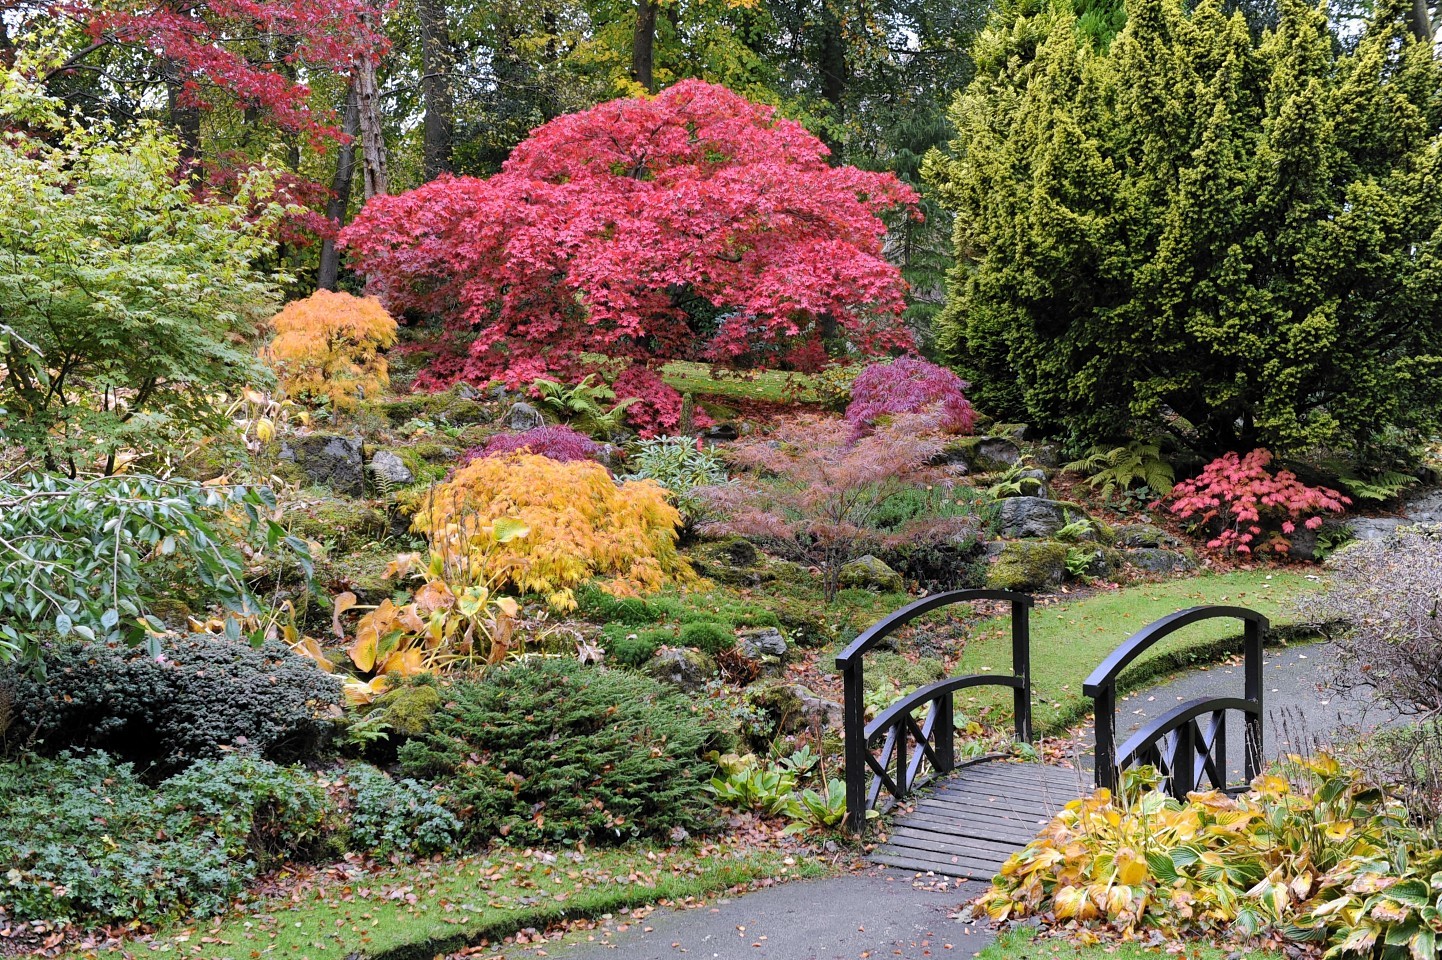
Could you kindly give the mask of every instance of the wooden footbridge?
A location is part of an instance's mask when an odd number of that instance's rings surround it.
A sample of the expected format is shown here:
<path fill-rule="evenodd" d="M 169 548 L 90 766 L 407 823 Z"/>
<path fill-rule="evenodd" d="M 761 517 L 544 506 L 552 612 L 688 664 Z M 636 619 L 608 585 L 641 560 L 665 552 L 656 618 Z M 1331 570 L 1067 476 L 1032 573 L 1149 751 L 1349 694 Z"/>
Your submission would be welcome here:
<path fill-rule="evenodd" d="M 1256 611 L 1232 606 L 1202 606 L 1181 610 L 1148 625 L 1123 642 L 1088 678 L 1083 690 L 1094 702 L 1095 757 L 1092 774 L 1056 765 L 1011 763 L 1001 754 L 958 765 L 955 758 L 955 693 L 975 687 L 996 686 L 1012 689 L 1016 740 L 1032 740 L 1029 616 L 1034 602 L 1029 595 L 996 590 L 961 590 L 926 597 L 891 614 L 862 634 L 836 659 L 844 681 L 848 827 L 856 834 L 865 832 L 871 811 L 885 812 L 905 801 L 885 840 L 870 856 L 876 863 L 968 879 L 990 879 L 1011 854 L 1026 844 L 1066 803 L 1098 786 L 1116 790 L 1124 769 L 1149 764 L 1163 773 L 1165 789 L 1177 798 L 1206 785 L 1234 792 L 1243 788 L 1260 770 L 1263 708 L 1262 663 L 1268 620 Z M 948 606 L 979 601 L 1004 602 L 1011 606 L 1012 673 L 949 677 L 914 691 L 866 721 L 864 699 L 864 655 L 913 619 Z M 1119 747 L 1116 743 L 1117 680 L 1124 669 L 1158 642 L 1189 625 L 1209 619 L 1237 619 L 1243 624 L 1245 668 L 1242 696 L 1207 697 L 1185 702 L 1146 724 Z M 1238 712 L 1244 717 L 1244 781 L 1227 783 L 1227 713 Z"/>

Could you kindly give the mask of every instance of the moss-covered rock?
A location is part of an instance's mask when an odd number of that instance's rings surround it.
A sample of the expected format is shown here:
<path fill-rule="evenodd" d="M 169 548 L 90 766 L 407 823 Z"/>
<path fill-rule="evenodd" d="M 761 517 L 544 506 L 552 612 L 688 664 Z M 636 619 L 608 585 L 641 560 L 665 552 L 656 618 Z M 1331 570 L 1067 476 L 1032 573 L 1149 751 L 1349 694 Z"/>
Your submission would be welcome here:
<path fill-rule="evenodd" d="M 461 385 L 439 393 L 416 393 L 382 399 L 374 405 L 392 426 L 399 426 L 413 420 L 421 420 L 452 425 L 460 425 L 492 422 L 496 417 L 491 405 L 475 398 L 474 388 Z"/>
<path fill-rule="evenodd" d="M 1052 589 L 1061 585 L 1067 577 L 1068 544 L 1052 541 L 1006 543 L 986 573 L 988 588 L 1021 591 Z"/>
<path fill-rule="evenodd" d="M 715 660 L 698 650 L 683 648 L 671 648 L 660 651 L 646 665 L 645 672 L 655 679 L 689 692 L 700 690 L 716 674 Z"/>
<path fill-rule="evenodd" d="M 292 522 L 292 531 L 303 538 L 326 544 L 336 551 L 349 551 L 385 538 L 389 532 L 391 522 L 386 512 L 370 502 L 337 498 L 296 505 L 286 515 Z"/>
<path fill-rule="evenodd" d="M 734 586 L 746 586 L 758 584 L 762 579 L 761 556 L 755 546 L 743 538 L 737 537 L 719 541 L 696 544 L 686 552 L 696 571 L 701 575 L 721 583 Z"/>
<path fill-rule="evenodd" d="M 869 554 L 843 565 L 839 575 L 839 582 L 842 587 L 866 589 L 890 593 L 900 592 L 905 588 L 902 576 L 883 561 Z"/>
<path fill-rule="evenodd" d="M 1001 436 L 967 436 L 953 439 L 946 443 L 933 462 L 941 464 L 964 465 L 971 473 L 987 473 L 1005 470 L 1020 461 L 1022 453 L 1015 440 Z"/>
<path fill-rule="evenodd" d="M 441 693 L 432 683 L 401 686 L 390 690 L 378 699 L 375 708 L 381 711 L 387 725 L 397 734 L 404 737 L 417 737 L 425 732 L 433 715 L 441 708 Z"/>

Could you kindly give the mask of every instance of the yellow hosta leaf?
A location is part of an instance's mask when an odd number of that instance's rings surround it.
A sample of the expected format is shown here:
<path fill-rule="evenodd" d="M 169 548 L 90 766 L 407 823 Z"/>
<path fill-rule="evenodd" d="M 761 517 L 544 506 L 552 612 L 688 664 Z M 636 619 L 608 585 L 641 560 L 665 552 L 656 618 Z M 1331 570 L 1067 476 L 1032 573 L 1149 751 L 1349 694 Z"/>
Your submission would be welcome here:
<path fill-rule="evenodd" d="M 275 424 L 271 419 L 263 417 L 255 420 L 254 425 L 257 439 L 267 443 L 273 440 L 276 434 Z"/>
<path fill-rule="evenodd" d="M 345 638 L 345 631 L 340 622 L 341 615 L 357 605 L 357 596 L 353 593 L 348 591 L 337 595 L 333 599 L 333 614 L 332 625 L 334 633 L 338 638 Z"/>
<path fill-rule="evenodd" d="M 380 672 L 384 675 L 407 677 L 426 672 L 427 668 L 425 651 L 419 648 L 412 647 L 394 652 L 387 658 Z"/>
<path fill-rule="evenodd" d="M 347 654 L 356 667 L 363 672 L 370 672 L 375 668 L 379 649 L 380 636 L 376 628 L 373 624 L 363 622 L 357 631 L 354 642 L 347 648 Z"/>
<path fill-rule="evenodd" d="M 345 682 L 344 694 L 349 703 L 359 705 L 369 704 L 377 697 L 384 693 L 388 687 L 389 681 L 386 676 L 378 676 L 367 682 L 353 679 Z"/>

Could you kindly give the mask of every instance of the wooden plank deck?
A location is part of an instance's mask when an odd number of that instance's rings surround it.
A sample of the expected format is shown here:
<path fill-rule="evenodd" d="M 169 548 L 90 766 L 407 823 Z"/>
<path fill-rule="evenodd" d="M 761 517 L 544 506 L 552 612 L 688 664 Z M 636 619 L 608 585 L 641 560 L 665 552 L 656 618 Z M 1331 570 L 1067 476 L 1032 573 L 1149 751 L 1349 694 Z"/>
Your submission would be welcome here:
<path fill-rule="evenodd" d="M 993 761 L 968 766 L 917 794 L 907 811 L 896 814 L 889 832 L 869 857 L 874 862 L 903 869 L 974 880 L 989 880 L 1012 853 L 1026 845 L 1052 816 L 1071 800 L 1090 792 L 1090 775 L 1085 771 L 1041 764 L 1022 764 Z"/>

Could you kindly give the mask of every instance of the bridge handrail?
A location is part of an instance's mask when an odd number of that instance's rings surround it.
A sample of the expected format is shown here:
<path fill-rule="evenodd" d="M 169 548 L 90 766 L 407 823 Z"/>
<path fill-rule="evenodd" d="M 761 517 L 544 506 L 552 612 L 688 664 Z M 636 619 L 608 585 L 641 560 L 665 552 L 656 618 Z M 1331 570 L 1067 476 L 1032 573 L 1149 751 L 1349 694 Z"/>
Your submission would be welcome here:
<path fill-rule="evenodd" d="M 1206 704 L 1220 705 L 1211 711 L 1240 710 L 1246 717 L 1245 770 L 1249 782 L 1260 770 L 1263 693 L 1262 671 L 1264 638 L 1270 626 L 1267 616 L 1247 608 L 1224 605 L 1207 605 L 1188 608 L 1158 619 L 1137 631 L 1112 652 L 1089 676 L 1082 689 L 1094 702 L 1096 786 L 1117 790 L 1121 772 L 1142 750 L 1206 711 Z M 1116 685 L 1122 671 L 1159 641 L 1189 625 L 1211 619 L 1238 619 L 1244 624 L 1244 698 L 1212 698 L 1181 705 L 1143 727 L 1119 750 L 1116 745 Z M 1173 783 L 1175 793 L 1186 785 Z M 1194 707 L 1197 713 L 1181 716 Z"/>
<path fill-rule="evenodd" d="M 1233 618 L 1258 625 L 1264 633 L 1269 627 L 1268 619 L 1259 612 L 1247 608 L 1222 605 L 1202 605 L 1184 609 L 1159 619 L 1140 629 L 1114 650 L 1092 673 L 1083 685 L 1084 696 L 1095 697 L 1104 686 L 1113 685 L 1121 672 L 1139 656 L 1159 641 L 1185 627 L 1207 619 Z"/>
<path fill-rule="evenodd" d="M 913 787 L 923 759 L 930 759 L 940 774 L 955 768 L 952 727 L 954 691 L 974 686 L 999 685 L 1013 689 L 1017 739 L 1031 741 L 1030 702 L 1029 613 L 1035 602 L 1030 595 L 1004 590 L 970 589 L 943 592 L 917 600 L 886 616 L 858 636 L 836 659 L 844 687 L 843 721 L 845 741 L 848 826 L 858 835 L 864 830 L 866 813 L 874 804 L 883 785 L 898 799 Z M 949 605 L 977 601 L 997 601 L 1010 603 L 1013 653 L 1012 675 L 977 675 L 948 678 L 909 694 L 885 710 L 869 725 L 865 722 L 864 683 L 864 655 L 900 627 L 925 614 Z M 888 731 L 880 763 L 870 750 L 870 741 L 883 731 Z M 919 706 L 928 703 L 932 706 L 924 725 L 917 725 L 909 715 Z M 908 736 L 919 738 L 919 750 L 908 765 L 906 744 Z M 893 780 L 884 769 L 893 756 L 897 761 L 898 774 Z M 868 789 L 868 777 L 874 771 L 877 780 Z"/>

